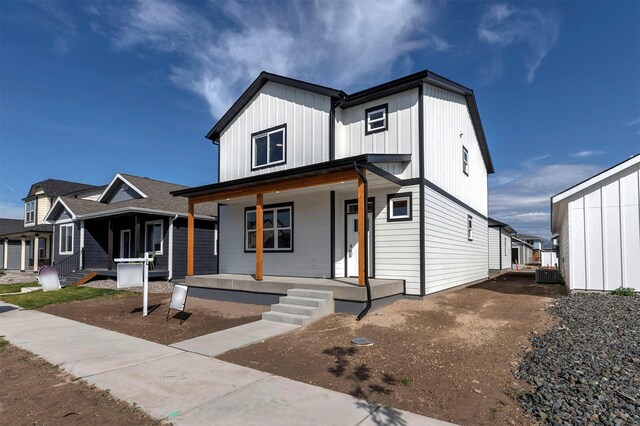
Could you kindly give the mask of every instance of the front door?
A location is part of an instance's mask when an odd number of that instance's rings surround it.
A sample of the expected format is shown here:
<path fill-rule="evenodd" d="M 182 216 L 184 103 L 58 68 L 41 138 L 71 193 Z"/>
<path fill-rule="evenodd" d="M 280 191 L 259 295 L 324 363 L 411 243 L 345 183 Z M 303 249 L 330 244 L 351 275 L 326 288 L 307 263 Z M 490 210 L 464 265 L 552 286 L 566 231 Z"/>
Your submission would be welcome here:
<path fill-rule="evenodd" d="M 125 230 L 121 230 L 120 237 L 120 258 L 131 258 L 131 230 L 127 229 L 123 229 Z"/>
<path fill-rule="evenodd" d="M 348 277 L 358 277 L 358 261 L 359 257 L 358 246 L 358 207 L 357 202 L 346 204 L 346 236 L 347 263 L 346 261 L 347 268 L 346 272 Z M 371 260 L 373 257 L 371 224 L 373 224 L 373 202 L 369 200 L 368 207 L 368 222 L 367 227 L 368 255 L 369 276 L 372 277 L 373 268 Z"/>

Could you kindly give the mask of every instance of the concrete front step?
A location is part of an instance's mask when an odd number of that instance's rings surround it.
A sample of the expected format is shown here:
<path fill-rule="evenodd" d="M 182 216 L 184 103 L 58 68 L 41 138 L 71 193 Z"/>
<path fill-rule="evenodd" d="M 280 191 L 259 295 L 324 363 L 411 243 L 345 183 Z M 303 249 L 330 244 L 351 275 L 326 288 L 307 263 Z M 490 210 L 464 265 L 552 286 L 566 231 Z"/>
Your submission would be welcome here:
<path fill-rule="evenodd" d="M 271 309 L 274 312 L 290 313 L 291 314 L 304 315 L 310 317 L 314 317 L 314 312 L 318 309 L 315 307 L 311 307 L 299 305 L 293 305 L 284 303 L 280 302 L 282 303 L 272 305 Z"/>
<path fill-rule="evenodd" d="M 309 324 L 312 320 L 312 318 L 306 315 L 302 315 L 280 312 L 266 312 L 262 314 L 262 319 L 268 321 L 278 322 L 297 325 L 301 325 L 300 326 Z"/>
<path fill-rule="evenodd" d="M 288 304 L 293 305 L 298 305 L 312 307 L 319 307 L 323 304 L 324 300 L 320 299 L 303 297 L 289 296 L 284 296 L 280 298 L 280 303 Z"/>
<path fill-rule="evenodd" d="M 326 300 L 333 299 L 333 293 L 329 291 L 325 291 L 302 289 L 289 289 L 287 292 L 288 297 L 289 296 L 319 299 Z"/>

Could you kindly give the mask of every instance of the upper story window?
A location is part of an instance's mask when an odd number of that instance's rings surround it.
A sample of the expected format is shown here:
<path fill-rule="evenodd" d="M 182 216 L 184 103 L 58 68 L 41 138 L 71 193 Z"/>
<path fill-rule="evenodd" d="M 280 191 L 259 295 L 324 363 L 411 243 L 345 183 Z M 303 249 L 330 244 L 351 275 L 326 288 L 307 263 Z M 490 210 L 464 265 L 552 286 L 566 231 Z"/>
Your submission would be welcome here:
<path fill-rule="evenodd" d="M 387 213 L 387 222 L 400 221 L 408 221 L 412 220 L 412 193 L 399 193 L 397 194 L 391 194 L 387 196 L 388 200 Z"/>
<path fill-rule="evenodd" d="M 35 218 L 36 200 L 32 200 L 25 203 L 25 223 L 33 223 L 35 220 Z"/>
<path fill-rule="evenodd" d="M 467 221 L 468 241 L 473 241 L 473 217 L 469 215 L 468 216 Z"/>
<path fill-rule="evenodd" d="M 468 150 L 463 146 L 462 158 L 463 162 L 463 170 L 464 174 L 468 176 L 469 174 L 469 157 Z"/>
<path fill-rule="evenodd" d="M 286 163 L 286 124 L 276 127 L 252 134 L 252 170 Z"/>
<path fill-rule="evenodd" d="M 277 205 L 267 206 L 263 209 L 263 251 L 276 251 L 293 252 L 293 203 Z M 255 251 L 256 247 L 257 228 L 256 213 L 255 208 L 249 208 L 245 210 L 245 251 Z"/>
<path fill-rule="evenodd" d="M 160 221 L 146 222 L 145 227 L 145 252 L 154 252 L 158 255 L 162 255 L 163 251 L 163 220 L 158 220 Z"/>
<path fill-rule="evenodd" d="M 388 104 L 385 104 L 370 108 L 365 111 L 365 135 L 385 131 L 388 129 Z"/>

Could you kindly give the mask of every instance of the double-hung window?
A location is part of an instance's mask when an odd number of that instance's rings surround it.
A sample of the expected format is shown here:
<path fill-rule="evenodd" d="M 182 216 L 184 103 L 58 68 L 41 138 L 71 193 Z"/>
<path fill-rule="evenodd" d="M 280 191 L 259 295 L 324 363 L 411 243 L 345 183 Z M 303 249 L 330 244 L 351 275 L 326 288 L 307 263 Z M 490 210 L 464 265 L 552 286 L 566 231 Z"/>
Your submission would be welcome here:
<path fill-rule="evenodd" d="M 25 203 L 25 223 L 33 223 L 35 220 L 35 216 L 36 200 L 32 200 Z"/>
<path fill-rule="evenodd" d="M 158 255 L 161 255 L 163 251 L 163 220 L 147 222 L 145 224 L 145 252 L 154 252 Z"/>
<path fill-rule="evenodd" d="M 387 206 L 387 222 L 400 221 L 408 221 L 412 220 L 412 193 L 398 193 L 396 194 L 391 194 L 387 196 L 388 201 Z"/>
<path fill-rule="evenodd" d="M 473 241 L 473 217 L 469 215 L 468 214 L 467 223 L 467 227 L 468 241 Z"/>
<path fill-rule="evenodd" d="M 272 251 L 289 252 L 293 251 L 293 204 L 287 204 L 267 206 L 263 209 L 263 251 Z M 257 229 L 256 212 L 255 208 L 249 208 L 245 210 L 245 251 L 255 251 L 256 247 Z"/>
<path fill-rule="evenodd" d="M 74 224 L 64 224 L 59 227 L 60 232 L 59 241 L 59 254 L 63 255 L 68 254 L 72 254 L 73 252 Z"/>
<path fill-rule="evenodd" d="M 286 124 L 278 127 L 252 134 L 252 169 L 257 169 L 286 163 Z"/>
<path fill-rule="evenodd" d="M 388 129 L 388 104 L 384 104 L 374 107 L 370 108 L 365 111 L 365 135 L 385 131 Z"/>
<path fill-rule="evenodd" d="M 468 176 L 469 174 L 469 154 L 467 149 L 463 146 L 462 156 L 463 172 L 464 174 Z"/>

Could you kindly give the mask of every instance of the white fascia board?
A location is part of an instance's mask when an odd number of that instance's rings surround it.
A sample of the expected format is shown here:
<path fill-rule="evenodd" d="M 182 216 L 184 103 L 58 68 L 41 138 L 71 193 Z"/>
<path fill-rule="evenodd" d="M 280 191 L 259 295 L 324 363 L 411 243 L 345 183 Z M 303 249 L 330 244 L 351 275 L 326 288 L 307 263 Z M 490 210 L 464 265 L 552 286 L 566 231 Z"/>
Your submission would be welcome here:
<path fill-rule="evenodd" d="M 43 221 L 45 223 L 50 224 L 54 223 L 49 221 L 49 217 L 54 210 L 57 205 L 61 204 L 71 216 L 72 219 L 76 219 L 77 217 L 73 211 L 68 207 L 60 197 L 57 197 L 56 200 L 47 213 Z"/>
<path fill-rule="evenodd" d="M 636 154 L 636 155 L 625 161 L 578 184 L 560 193 L 555 195 L 551 198 L 552 204 L 557 203 L 590 187 L 635 165 L 640 164 L 640 154 Z"/>
<path fill-rule="evenodd" d="M 139 189 L 128 181 L 128 180 L 118 173 L 114 177 L 109 184 L 105 189 L 96 202 L 102 202 L 104 198 L 109 191 L 118 179 L 119 180 L 124 183 L 125 183 L 137 193 L 144 198 L 147 198 L 146 194 L 145 194 Z"/>
<path fill-rule="evenodd" d="M 115 214 L 131 212 L 132 213 L 145 213 L 162 215 L 169 216 L 188 217 L 188 213 L 182 213 L 160 210 L 150 209 L 135 207 L 124 207 L 122 208 L 116 209 L 100 212 L 83 215 L 78 216 L 78 218 L 87 219 L 103 217 L 108 216 Z M 201 220 L 218 221 L 217 217 L 202 215 L 195 215 L 194 217 Z"/>

